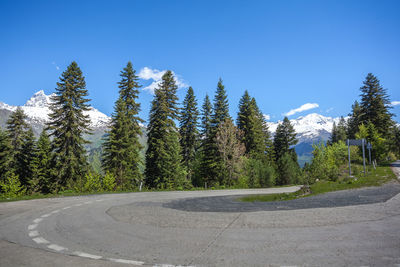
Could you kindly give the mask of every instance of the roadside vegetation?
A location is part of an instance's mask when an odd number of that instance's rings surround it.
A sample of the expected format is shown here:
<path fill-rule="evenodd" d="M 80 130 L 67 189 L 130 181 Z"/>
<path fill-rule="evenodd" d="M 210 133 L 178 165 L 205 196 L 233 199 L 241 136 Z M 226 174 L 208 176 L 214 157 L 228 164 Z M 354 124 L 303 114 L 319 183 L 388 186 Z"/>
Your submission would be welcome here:
<path fill-rule="evenodd" d="M 222 80 L 218 81 L 213 101 L 206 95 L 200 110 L 193 87 L 188 88 L 184 101 L 179 103 L 175 78 L 171 71 L 166 71 L 154 93 L 146 132 L 147 144 L 141 144 L 143 118 L 139 118 L 140 105 L 137 101 L 140 87 L 136 73 L 130 61 L 122 71 L 118 84 L 119 96 L 115 103 L 111 121 L 101 149 L 101 161 L 97 161 L 96 167 L 90 165 L 85 147 L 88 142 L 83 136 L 90 134 L 89 117 L 83 113 L 90 108 L 85 79 L 81 70 L 76 62 L 72 62 L 60 77 L 50 108 L 49 121 L 37 141 L 34 136 L 31 127 L 25 122 L 26 116 L 21 109 L 17 109 L 9 118 L 6 129 L 0 129 L 0 200 L 112 192 L 132 192 L 146 190 L 186 190 L 240 188 L 260 188 L 298 184 L 308 184 L 315 192 L 324 191 L 317 186 L 325 183 L 328 188 L 336 184 L 351 185 L 344 177 L 347 164 L 347 148 L 343 141 L 347 139 L 365 139 L 373 145 L 372 157 L 378 164 L 400 156 L 400 128 L 393 122 L 389 98 L 374 75 L 368 74 L 361 89 L 361 103 L 355 102 L 348 120 L 342 119 L 339 124 L 333 126 L 331 139 L 326 143 L 315 144 L 312 162 L 300 168 L 294 147 L 298 142 L 294 128 L 289 119 L 285 117 L 272 137 L 262 111 L 258 106 L 255 98 L 245 91 L 238 105 L 237 119 L 231 118 L 226 90 Z M 352 163 L 360 163 L 360 149 L 352 147 Z M 352 184 L 360 184 L 361 177 Z M 359 175 L 355 166 L 354 175 Z"/>

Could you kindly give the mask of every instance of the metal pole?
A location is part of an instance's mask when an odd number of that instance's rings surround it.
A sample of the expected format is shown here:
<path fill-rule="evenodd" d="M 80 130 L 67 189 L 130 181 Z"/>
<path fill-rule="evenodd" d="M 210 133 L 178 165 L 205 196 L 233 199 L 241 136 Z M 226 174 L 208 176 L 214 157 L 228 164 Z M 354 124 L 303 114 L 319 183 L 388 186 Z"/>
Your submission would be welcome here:
<path fill-rule="evenodd" d="M 362 139 L 362 147 L 363 157 L 363 161 L 364 175 L 366 175 L 366 170 L 365 155 L 365 149 L 364 147 L 365 139 Z"/>
<path fill-rule="evenodd" d="M 351 176 L 351 167 L 350 152 L 350 143 L 348 138 L 347 140 L 348 150 L 348 154 L 349 168 L 349 176 Z"/>
<path fill-rule="evenodd" d="M 370 142 L 368 146 L 367 145 L 369 152 L 369 165 L 371 165 L 371 145 Z"/>

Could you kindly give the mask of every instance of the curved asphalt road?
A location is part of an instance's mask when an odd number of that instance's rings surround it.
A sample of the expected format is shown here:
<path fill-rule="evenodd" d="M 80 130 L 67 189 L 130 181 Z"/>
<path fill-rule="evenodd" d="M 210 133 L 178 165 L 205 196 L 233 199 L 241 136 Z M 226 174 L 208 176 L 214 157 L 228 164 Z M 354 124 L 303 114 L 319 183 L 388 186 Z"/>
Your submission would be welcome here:
<path fill-rule="evenodd" d="M 371 266 L 397 266 L 400 262 L 400 194 L 378 203 L 343 207 L 247 212 L 212 212 L 180 210 L 168 205 L 182 199 L 215 196 L 293 191 L 298 187 L 276 189 L 173 192 L 137 193 L 58 198 L 4 203 L 0 203 L 0 266 L 108 266 L 151 265 L 242 266 L 332 265 Z"/>

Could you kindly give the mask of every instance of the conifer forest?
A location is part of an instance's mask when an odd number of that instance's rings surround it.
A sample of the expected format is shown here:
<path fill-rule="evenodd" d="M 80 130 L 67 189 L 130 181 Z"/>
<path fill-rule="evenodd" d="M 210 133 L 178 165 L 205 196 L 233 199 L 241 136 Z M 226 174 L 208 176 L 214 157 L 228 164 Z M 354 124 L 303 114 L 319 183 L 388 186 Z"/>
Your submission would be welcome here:
<path fill-rule="evenodd" d="M 120 71 L 120 81 L 114 87 L 120 94 L 114 105 L 114 111 L 101 147 L 101 171 L 95 170 L 89 163 L 85 145 L 88 141 L 82 136 L 91 132 L 89 117 L 83 114 L 91 105 L 84 75 L 76 62 L 72 62 L 57 81 L 50 109 L 49 121 L 37 140 L 25 120 L 26 114 L 19 108 L 8 118 L 6 129 L 0 129 L 0 193 L 3 197 L 64 192 L 97 192 L 151 190 L 176 190 L 232 188 L 259 188 L 280 185 L 314 183 L 316 179 L 335 180 L 347 170 L 347 139 L 365 139 L 372 144 L 372 158 L 379 164 L 400 157 L 400 127 L 394 122 L 388 94 L 376 76 L 370 73 L 360 83 L 360 99 L 355 100 L 350 113 L 341 118 L 339 123 L 333 125 L 331 139 L 326 143 L 314 144 L 313 159 L 303 167 L 299 166 L 294 146 L 298 141 L 293 126 L 286 116 L 279 125 L 273 137 L 262 113 L 250 91 L 244 91 L 238 106 L 238 112 L 235 118 L 230 116 L 228 98 L 229 88 L 225 88 L 223 80 L 219 79 L 213 96 L 208 95 L 203 99 L 196 99 L 196 88 L 189 87 L 183 100 L 177 98 L 178 87 L 171 71 L 165 72 L 152 100 L 149 118 L 140 118 L 139 90 L 141 86 L 131 61 Z M 352 161 L 361 162 L 361 150 L 352 146 Z M 139 137 L 145 133 L 147 142 L 143 145 L 139 141 Z"/>

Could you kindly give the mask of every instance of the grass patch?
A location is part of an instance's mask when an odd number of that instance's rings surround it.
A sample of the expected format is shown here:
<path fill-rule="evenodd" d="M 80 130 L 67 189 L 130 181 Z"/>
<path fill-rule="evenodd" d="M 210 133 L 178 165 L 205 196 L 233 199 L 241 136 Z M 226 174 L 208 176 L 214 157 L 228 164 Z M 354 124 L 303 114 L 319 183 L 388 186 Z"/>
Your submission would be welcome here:
<path fill-rule="evenodd" d="M 246 202 L 253 202 L 257 201 L 261 202 L 272 201 L 277 201 L 290 200 L 324 193 L 334 191 L 359 188 L 363 187 L 378 186 L 393 180 L 397 178 L 389 166 L 379 166 L 376 170 L 372 169 L 369 170 L 367 175 L 359 174 L 354 177 L 342 176 L 336 181 L 319 181 L 311 185 L 310 186 L 311 193 L 307 194 L 301 190 L 291 193 L 272 194 L 264 195 L 251 195 L 239 198 L 238 200 Z"/>

